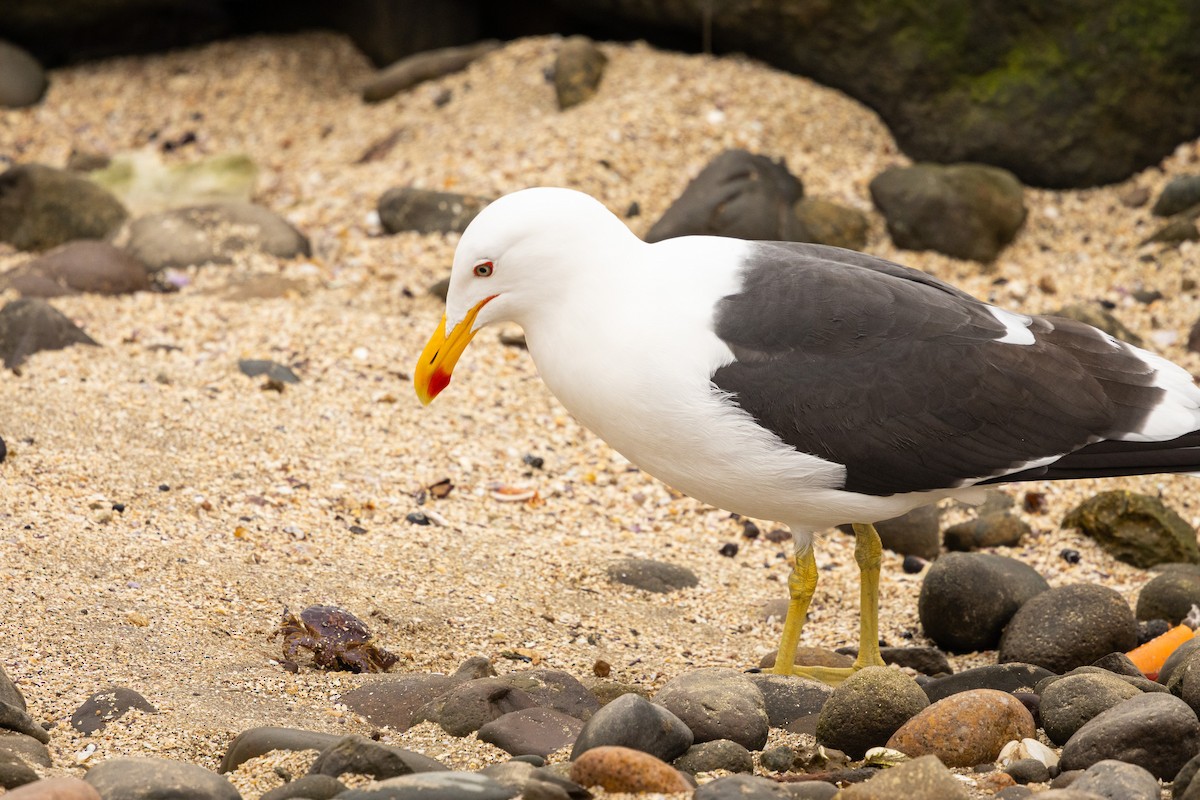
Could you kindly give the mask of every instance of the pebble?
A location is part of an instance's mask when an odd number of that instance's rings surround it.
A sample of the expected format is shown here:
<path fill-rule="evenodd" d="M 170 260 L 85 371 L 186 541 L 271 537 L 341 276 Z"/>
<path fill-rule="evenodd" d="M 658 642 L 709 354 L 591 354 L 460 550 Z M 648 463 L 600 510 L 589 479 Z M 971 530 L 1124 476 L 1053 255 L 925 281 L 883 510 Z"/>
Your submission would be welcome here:
<path fill-rule="evenodd" d="M 897 247 L 912 250 L 933 250 L 953 257 L 990 263 L 1016 235 L 1026 218 L 1022 186 L 1013 174 L 1000 168 L 976 164 L 943 164 L 920 163 L 909 166 L 889 168 L 875 177 L 869 185 L 872 200 L 887 222 L 888 232 Z"/>
<path fill-rule="evenodd" d="M 101 796 L 89 783 L 78 777 L 55 777 L 35 781 L 8 791 L 4 794 L 5 800 L 101 800 Z M 311 798 L 311 800 L 322 800 L 319 798 Z"/>
<path fill-rule="evenodd" d="M 150 272 L 208 264 L 228 264 L 238 252 L 255 251 L 283 258 L 311 255 L 311 246 L 307 238 L 288 222 L 267 208 L 248 202 L 222 202 L 173 209 L 140 217 L 130 224 L 127 251 L 146 266 Z"/>
<path fill-rule="evenodd" d="M 547 756 L 574 743 L 583 727 L 583 723 L 579 719 L 552 708 L 538 707 L 511 712 L 503 715 L 481 726 L 477 732 L 479 740 L 493 744 L 512 755 L 533 754 Z"/>
<path fill-rule="evenodd" d="M 125 687 L 114 687 L 93 694 L 71 715 L 70 723 L 73 728 L 83 734 L 89 735 L 101 730 L 111 721 L 118 719 L 128 711 L 134 709 L 149 713 L 158 713 L 158 709 L 139 693 Z"/>
<path fill-rule="evenodd" d="M 905 556 L 914 556 L 930 561 L 937 559 L 941 552 L 941 522 L 942 510 L 939 504 L 931 504 L 914 509 L 901 516 L 878 522 L 875 526 L 884 548 Z M 849 534 L 853 531 L 842 528 Z"/>
<path fill-rule="evenodd" d="M 45 744 L 31 736 L 15 731 L 0 729 L 0 752 L 9 752 L 18 756 L 31 766 L 46 767 L 52 766 L 50 751 Z"/>
<path fill-rule="evenodd" d="M 0 787 L 7 789 L 14 788 L 37 781 L 40 775 L 18 755 L 7 750 L 0 750 Z"/>
<path fill-rule="evenodd" d="M 228 747 L 218 769 L 222 774 L 232 772 L 241 764 L 249 760 L 277 750 L 287 750 L 291 751 L 310 750 L 322 751 L 336 744 L 342 738 L 334 734 L 284 727 L 264 726 L 248 729 L 239 734 Z"/>
<path fill-rule="evenodd" d="M 259 359 L 239 359 L 238 368 L 240 372 L 248 377 L 266 376 L 267 380 L 283 384 L 300 384 L 300 378 L 290 367 L 271 360 Z"/>
<path fill-rule="evenodd" d="M 5 40 L 0 40 L 0 108 L 20 108 L 34 105 L 42 99 L 49 84 L 48 76 L 41 64 L 25 49 Z"/>
<path fill-rule="evenodd" d="M 90 181 L 73 173 L 37 164 L 23 164 L 12 167 L 0 175 L 0 241 L 8 242 L 19 250 L 47 250 L 77 239 L 104 239 L 115 232 L 128 216 L 127 210 L 112 194 Z"/>
<path fill-rule="evenodd" d="M 833 692 L 833 687 L 822 682 L 796 676 L 788 676 L 765 673 L 755 673 L 746 676 L 759 690 L 763 697 L 770 727 L 786 729 L 791 732 L 815 734 L 816 722 L 819 712 Z"/>
<path fill-rule="evenodd" d="M 340 701 L 353 711 L 363 716 L 377 726 L 386 727 L 397 733 L 405 731 L 417 723 L 417 712 L 434 698 L 441 696 L 455 684 L 448 676 L 431 674 L 401 676 L 391 680 L 368 683 L 341 694 Z"/>
<path fill-rule="evenodd" d="M 624 694 L 605 705 L 590 718 L 577 738 L 570 759 L 575 760 L 588 750 L 600 746 L 616 745 L 640 750 L 651 754 L 664 761 L 672 761 L 687 751 L 694 742 L 694 735 L 688 726 L 676 715 L 662 706 L 655 704 L 636 694 Z"/>
<path fill-rule="evenodd" d="M 922 687 L 930 701 L 935 702 L 956 693 L 977 689 L 993 689 L 1011 693 L 1023 690 L 1032 690 L 1041 680 L 1054 675 L 1049 670 L 1032 664 L 1016 663 L 987 665 L 970 669 L 948 676 L 931 680 Z"/>
<path fill-rule="evenodd" d="M 1139 764 L 1159 779 L 1170 780 L 1186 762 L 1200 750 L 1200 723 L 1195 712 L 1182 700 L 1170 694 L 1139 694 L 1101 713 L 1082 726 L 1064 745 L 1060 763 L 1063 770 L 1086 769 L 1097 762 L 1109 759 Z"/>
<path fill-rule="evenodd" d="M 1041 720 L 1047 737 L 1057 745 L 1063 745 L 1086 723 L 1101 713 L 1141 693 L 1138 689 L 1126 683 L 1113 675 L 1083 673 L 1066 676 L 1049 682 L 1042 692 L 1039 708 Z"/>
<path fill-rule="evenodd" d="M 754 768 L 754 760 L 750 750 L 738 743 L 727 739 L 718 739 L 695 744 L 683 755 L 673 761 L 673 766 L 686 773 L 693 774 L 722 770 L 733 773 L 745 773 L 752 772 Z"/>
<path fill-rule="evenodd" d="M 779 783 L 766 778 L 750 775 L 734 775 L 716 779 L 698 787 L 692 796 L 692 800 L 792 800 L 797 796 L 790 791 L 791 786 Z"/>
<path fill-rule="evenodd" d="M 954 673 L 945 653 L 933 647 L 886 647 L 880 647 L 880 654 L 885 664 L 896 666 L 930 676 Z M 836 651 L 857 658 L 858 647 L 842 647 Z"/>
<path fill-rule="evenodd" d="M 571 780 L 585 787 L 600 787 L 609 792 L 652 793 L 690 792 L 693 787 L 678 771 L 667 763 L 644 751 L 618 746 L 597 746 L 589 749 L 573 761 L 570 771 Z"/>
<path fill-rule="evenodd" d="M 1037 664 L 1060 674 L 1081 665 L 1088 665 L 1103 656 L 1115 651 L 1129 651 L 1136 646 L 1137 630 L 1133 612 L 1120 594 L 1111 588 L 1097 584 L 1074 584 L 1053 588 L 1032 598 L 1013 615 L 1001 638 L 999 657 L 1001 662 L 1020 662 Z"/>
<path fill-rule="evenodd" d="M 1005 773 L 1009 775 L 1019 784 L 1023 785 L 1031 783 L 1044 783 L 1050 780 L 1050 772 L 1046 765 L 1036 758 L 1022 758 L 1014 761 L 1004 768 Z"/>
<path fill-rule="evenodd" d="M 1189 613 L 1193 605 L 1200 606 L 1200 574 L 1188 571 L 1174 570 L 1160 573 L 1143 586 L 1139 592 L 1136 604 L 1136 617 L 1139 621 L 1158 619 L 1165 619 L 1173 625 L 1179 624 Z"/>
<path fill-rule="evenodd" d="M 386 232 L 393 234 L 402 232 L 433 233 L 462 232 L 476 215 L 491 202 L 490 198 L 404 186 L 389 189 L 380 197 L 377 208 L 381 225 Z"/>
<path fill-rule="evenodd" d="M 19 299 L 8 302 L 0 310 L 0 357 L 7 369 L 16 369 L 35 353 L 50 350 L 58 350 L 76 344 L 99 346 L 96 342 L 71 320 L 45 301 L 38 299 Z"/>
<path fill-rule="evenodd" d="M 462 683 L 449 690 L 439 701 L 440 706 L 435 719 L 444 731 L 454 736 L 466 736 L 480 729 L 483 725 L 511 712 L 537 707 L 537 702 L 527 693 L 514 687 L 502 677 L 484 677 Z"/>
<path fill-rule="evenodd" d="M 935 755 L 946 765 L 952 767 L 967 767 L 996 760 L 1004 746 L 1010 741 L 1033 737 L 1036 733 L 1035 721 L 1024 705 L 1010 694 L 992 689 L 978 689 L 952 695 L 929 706 L 904 723 L 889 739 L 886 746 L 912 757 Z"/>
<path fill-rule="evenodd" d="M 0 275 L 0 288 L 11 288 L 23 296 L 44 298 L 83 293 L 106 295 L 126 294 L 149 289 L 150 285 L 146 269 L 142 264 L 122 250 L 105 241 L 93 240 L 77 240 L 57 247 Z"/>
<path fill-rule="evenodd" d="M 954 777 L 953 773 L 933 755 L 927 755 L 882 771 L 870 780 L 844 788 L 838 795 L 839 800 L 895 800 L 899 798 L 919 798 L 923 800 L 968 800 L 969 794 L 964 784 Z"/>
<path fill-rule="evenodd" d="M 482 774 L 463 771 L 444 771 L 446 772 L 405 775 L 383 780 L 365 787 L 349 790 L 337 795 L 338 800 L 508 800 L 520 794 L 519 790 L 502 784 Z"/>
<path fill-rule="evenodd" d="M 1157 800 L 1160 796 L 1160 788 L 1158 780 L 1147 770 L 1137 764 L 1114 760 L 1102 760 L 1091 765 L 1071 785 L 1071 789 L 1078 792 L 1089 792 L 1107 800 Z"/>
<path fill-rule="evenodd" d="M 668 593 L 673 591 L 698 586 L 699 580 L 693 571 L 681 566 L 647 559 L 625 558 L 608 565 L 606 572 L 611 581 L 647 591 L 658 593 Z"/>
<path fill-rule="evenodd" d="M 563 41 L 559 48 L 554 65 L 554 86 L 559 110 L 566 110 L 587 101 L 596 95 L 609 59 L 592 40 L 583 36 L 572 36 Z"/>
<path fill-rule="evenodd" d="M 769 721 L 762 692 L 743 674 L 735 670 L 723 668 L 707 668 L 685 672 L 669 681 L 655 694 L 653 702 L 662 706 L 677 716 L 692 732 L 696 743 L 725 739 L 734 741 L 750 750 L 761 750 L 769 736 Z"/>
<path fill-rule="evenodd" d="M 900 671 L 884 667 L 867 667 L 855 673 L 837 686 L 819 714 L 816 729 L 818 743 L 842 750 L 853 757 L 861 758 L 868 748 L 884 745 L 902 725 L 930 704 L 922 688 L 911 678 Z"/>
<path fill-rule="evenodd" d="M 1063 528 L 1078 528 L 1086 535 L 1096 540 L 1106 552 L 1121 561 L 1145 569 L 1160 564 L 1175 562 L 1200 563 L 1200 547 L 1197 543 L 1197 531 L 1176 512 L 1156 497 L 1124 490 L 1115 490 L 1096 494 L 1069 512 L 1062 521 Z"/>
<path fill-rule="evenodd" d="M 501 680 L 526 693 L 540 706 L 547 707 L 583 721 L 588 719 L 599 709 L 600 704 L 595 695 L 577 679 L 565 671 L 549 669 L 532 669 L 512 672 L 500 677 Z"/>
<path fill-rule="evenodd" d="M 996 512 L 948 527 L 944 532 L 943 538 L 946 548 L 952 551 L 970 551 L 991 547 L 1017 547 L 1024 537 L 1029 534 L 1031 529 L 1029 524 L 1016 515 L 1006 512 Z"/>
<path fill-rule="evenodd" d="M 444 771 L 448 768 L 440 762 L 416 752 L 383 744 L 359 735 L 352 734 L 340 738 L 332 745 L 322 750 L 310 769 L 310 773 L 338 777 L 347 773 L 370 775 L 378 780 L 415 773 Z"/>
<path fill-rule="evenodd" d="M 1165 217 L 1171 216 L 1187 210 L 1200 203 L 1200 175 L 1180 175 L 1173 178 L 1164 186 L 1151 210 L 1152 215 Z"/>
<path fill-rule="evenodd" d="M 968 652 L 995 649 L 1004 629 L 1018 609 L 1033 597 L 1049 589 L 1047 581 L 1031 567 L 1015 559 L 991 553 L 947 553 L 932 564 L 925 576 L 919 593 L 918 610 L 922 628 L 938 647 L 951 652 Z"/>
<path fill-rule="evenodd" d="M 224 776 L 190 763 L 156 758 L 113 758 L 101 762 L 87 771 L 84 779 L 102 798 L 119 798 L 123 800 L 152 800 L 169 797 L 173 800 L 241 800 L 241 795 Z"/>
<path fill-rule="evenodd" d="M 26 711 L 19 707 L 5 702 L 0 702 L 0 729 L 15 732 L 32 738 L 43 744 L 47 744 L 50 740 L 48 732 L 31 717 Z"/>

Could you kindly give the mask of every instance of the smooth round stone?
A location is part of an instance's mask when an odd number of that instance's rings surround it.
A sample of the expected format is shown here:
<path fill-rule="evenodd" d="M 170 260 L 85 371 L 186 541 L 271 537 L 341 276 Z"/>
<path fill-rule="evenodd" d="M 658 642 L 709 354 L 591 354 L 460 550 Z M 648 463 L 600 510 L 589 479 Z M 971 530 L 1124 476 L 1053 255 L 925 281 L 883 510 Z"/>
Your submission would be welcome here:
<path fill-rule="evenodd" d="M 1189 659 L 1193 653 L 1200 649 L 1200 638 L 1192 638 L 1175 649 L 1167 658 L 1160 669 L 1156 679 L 1159 683 L 1165 685 L 1170 681 L 1175 670 Z"/>
<path fill-rule="evenodd" d="M 349 790 L 337 795 L 338 800 L 508 800 L 520 794 L 520 790 L 500 783 L 482 774 L 462 771 L 443 771 L 439 772 L 407 775 L 390 778 L 362 788 Z"/>
<path fill-rule="evenodd" d="M 113 687 L 106 690 L 94 693 L 71 715 L 70 723 L 73 728 L 83 734 L 91 734 L 103 729 L 108 723 L 122 717 L 128 710 L 139 710 L 148 713 L 158 713 L 158 709 L 139 693 L 126 687 Z"/>
<path fill-rule="evenodd" d="M 1128 651 L 1137 645 L 1137 628 L 1133 613 L 1121 595 L 1111 588 L 1095 584 L 1075 584 L 1055 588 L 1037 595 L 1022 606 L 1014 615 L 1004 631 L 1000 645 L 1000 662 L 1033 663 L 1059 673 L 1088 664 L 1113 651 Z"/>
<path fill-rule="evenodd" d="M 970 795 L 964 785 L 935 756 L 927 755 L 881 771 L 874 777 L 862 783 L 851 785 L 840 792 L 837 800 L 894 800 L 898 798 L 919 798 L 923 800 L 969 800 Z"/>
<path fill-rule="evenodd" d="M 584 787 L 600 786 L 608 792 L 651 793 L 690 792 L 693 788 L 676 769 L 646 752 L 618 746 L 598 746 L 590 749 L 574 760 L 570 770 L 570 779 Z"/>
<path fill-rule="evenodd" d="M 480 727 L 477 733 L 479 740 L 490 743 L 515 756 L 531 754 L 542 756 L 547 756 L 574 743 L 585 724 L 576 718 L 551 708 L 538 707 L 508 713 Z"/>
<path fill-rule="evenodd" d="M 1003 770 L 1019 784 L 1039 783 L 1048 782 L 1050 778 L 1050 772 L 1046 765 L 1036 758 L 1023 758 L 1013 762 Z"/>
<path fill-rule="evenodd" d="M 1090 792 L 1108 800 L 1158 800 L 1160 793 L 1159 782 L 1150 772 L 1136 764 L 1113 760 L 1104 760 L 1096 763 L 1086 769 L 1083 774 L 1071 784 L 1071 789 L 1080 792 Z"/>
<path fill-rule="evenodd" d="M 1139 694 L 1096 716 L 1076 732 L 1063 748 L 1060 764 L 1063 770 L 1086 769 L 1097 762 L 1108 759 L 1136 763 L 1147 769 L 1157 778 L 1165 780 L 1172 778 L 1187 761 L 1200 750 L 1200 723 L 1195 712 L 1182 700 L 1169 694 Z"/>
<path fill-rule="evenodd" d="M 8 730 L 0 729 L 0 751 L 6 751 L 16 754 L 27 763 L 33 766 L 48 767 L 52 766 L 50 751 L 44 743 L 26 734 Z"/>
<path fill-rule="evenodd" d="M 6 303 L 0 310 L 0 358 L 6 368 L 12 369 L 22 364 L 29 356 L 42 351 L 63 349 L 74 344 L 99 345 L 73 321 L 42 299 L 22 298 Z M 21 708 L 13 706 L 14 710 L 22 714 Z M 8 706 L 4 703 L 0 709 Z M 0 723 L 4 727 L 12 726 Z"/>
<path fill-rule="evenodd" d="M 868 748 L 884 745 L 901 726 L 929 705 L 929 700 L 918 684 L 904 673 L 885 667 L 868 667 L 855 673 L 836 687 L 820 713 L 816 729 L 818 743 L 841 750 L 860 759 Z"/>
<path fill-rule="evenodd" d="M 218 769 L 223 774 L 236 770 L 238 766 L 246 761 L 276 750 L 315 750 L 322 751 L 334 745 L 342 738 L 334 734 L 273 726 L 265 726 L 246 730 L 237 736 L 229 746 Z"/>
<path fill-rule="evenodd" d="M 87 772 L 84 778 L 103 798 L 119 798 L 123 800 L 156 800 L 169 797 L 173 800 L 241 800 L 241 794 L 224 776 L 190 763 L 164 759 L 146 758 L 117 758 L 101 762 Z"/>
<path fill-rule="evenodd" d="M 769 721 L 762 692 L 743 674 L 732 669 L 708 668 L 686 672 L 665 684 L 654 696 L 653 702 L 666 708 L 682 720 L 692 732 L 696 743 L 728 738 L 750 750 L 761 750 L 769 736 Z"/>
<path fill-rule="evenodd" d="M 515 688 L 501 677 L 486 677 L 465 682 L 454 687 L 443 696 L 437 722 L 449 734 L 460 737 L 466 736 L 476 731 L 485 724 L 510 712 L 537 707 L 537 703 L 530 695 Z"/>
<path fill-rule="evenodd" d="M 230 263 L 234 254 L 244 251 L 263 252 L 281 258 L 311 255 L 309 240 L 283 218 L 268 209 L 251 203 L 232 201 L 174 209 L 140 217 L 129 225 L 130 238 L 127 247 L 128 252 L 154 272 L 173 267 L 185 267 L 213 263 Z M 238 233 L 222 233 L 231 228 L 238 228 Z"/>
<path fill-rule="evenodd" d="M 833 691 L 833 687 L 821 682 L 805 678 L 764 673 L 754 673 L 746 676 L 762 693 L 770 727 L 782 728 L 794 733 L 814 733 L 818 714 Z"/>
<path fill-rule="evenodd" d="M 447 767 L 440 762 L 416 752 L 379 743 L 359 735 L 349 735 L 340 738 L 336 743 L 322 751 L 310 768 L 310 773 L 336 777 L 348 773 L 369 775 L 381 781 L 414 773 L 447 771 Z"/>
<path fill-rule="evenodd" d="M 547 707 L 582 721 L 589 719 L 599 708 L 600 704 L 595 695 L 573 676 L 561 670 L 543 669 L 532 669 L 512 672 L 499 678 L 529 695 L 540 707 Z"/>
<path fill-rule="evenodd" d="M 649 753 L 664 761 L 672 761 L 684 753 L 694 742 L 693 732 L 680 718 L 667 709 L 635 694 L 625 694 L 605 705 L 588 721 L 576 739 L 570 759 L 575 760 L 588 750 L 598 746 L 623 746 Z"/>
<path fill-rule="evenodd" d="M 1141 621 L 1148 620 L 1164 619 L 1173 624 L 1179 624 L 1187 615 L 1193 605 L 1200 605 L 1200 574 L 1191 571 L 1173 570 L 1161 572 L 1144 585 L 1139 592 L 1136 607 L 1136 618 Z"/>
<path fill-rule="evenodd" d="M 46 250 L 76 239 L 104 239 L 117 229 L 128 216 L 128 212 L 116 197 L 91 181 L 69 172 L 38 164 L 19 164 L 0 174 L 0 241 L 6 241 L 21 250 Z"/>
<path fill-rule="evenodd" d="M 647 559 L 625 558 L 612 563 L 607 569 L 608 576 L 611 581 L 647 591 L 658 593 L 666 593 L 698 585 L 699 580 L 693 571 L 681 566 Z"/>
<path fill-rule="evenodd" d="M 93 240 L 78 240 L 69 242 L 18 266 L 0 276 L 0 285 L 12 288 L 27 297 L 54 297 L 79 293 L 92 293 L 104 295 L 126 294 L 149 289 L 150 283 L 145 267 L 122 250 L 105 241 Z"/>
<path fill-rule="evenodd" d="M 1054 675 L 1049 670 L 1035 665 L 1018 663 L 987 665 L 929 681 L 922 687 L 932 703 L 956 693 L 985 688 L 1008 692 L 1031 691 L 1041 680 Z"/>
<path fill-rule="evenodd" d="M 734 773 L 752 772 L 754 767 L 753 757 L 750 751 L 741 745 L 726 738 L 695 744 L 684 754 L 673 762 L 673 766 L 686 773 L 693 774 L 722 770 Z"/>
<path fill-rule="evenodd" d="M 943 534 L 945 546 L 952 551 L 972 551 L 988 547 L 1017 546 L 1023 537 L 1031 531 L 1029 524 L 1015 515 L 1007 512 L 994 512 L 948 527 Z"/>
<path fill-rule="evenodd" d="M 979 689 L 950 696 L 929 706 L 910 719 L 890 737 L 886 746 L 912 756 L 935 755 L 948 767 L 968 767 L 995 760 L 1008 741 L 1034 737 L 1036 729 L 1032 716 L 1022 703 L 1010 694 L 990 689 Z"/>
<path fill-rule="evenodd" d="M 1039 710 L 1042 724 L 1047 736 L 1056 744 L 1063 745 L 1086 723 L 1101 713 L 1141 693 L 1138 689 L 1126 683 L 1116 676 L 1088 673 L 1081 673 L 1063 677 L 1048 683 L 1041 695 Z"/>
<path fill-rule="evenodd" d="M 1020 607 L 1033 597 L 1049 589 L 1048 582 L 1031 567 L 1015 559 L 990 553 L 947 553 L 935 561 L 925 575 L 918 600 L 918 612 L 923 629 L 939 648 L 953 652 L 971 652 L 996 648 L 1005 627 Z"/>
<path fill-rule="evenodd" d="M 49 84 L 48 78 L 44 68 L 28 51 L 7 41 L 0 40 L 0 108 L 19 108 L 33 105 L 41 100 Z"/>
<path fill-rule="evenodd" d="M 343 704 L 376 725 L 390 728 L 397 733 L 405 732 L 416 723 L 417 712 L 434 698 L 443 694 L 454 685 L 449 676 L 432 674 L 400 676 L 392 679 L 367 683 L 342 694 L 340 699 Z"/>
<path fill-rule="evenodd" d="M 40 776 L 18 755 L 10 751 L 0 750 L 0 788 L 10 789 L 38 781 Z"/>
<path fill-rule="evenodd" d="M 258 800 L 290 800 L 295 797 L 304 800 L 329 800 L 345 790 L 346 786 L 342 782 L 330 776 L 307 774 L 263 794 Z"/>
<path fill-rule="evenodd" d="M 57 777 L 39 780 L 8 791 L 4 796 L 5 800 L 101 800 L 99 793 L 83 779 L 74 777 Z"/>

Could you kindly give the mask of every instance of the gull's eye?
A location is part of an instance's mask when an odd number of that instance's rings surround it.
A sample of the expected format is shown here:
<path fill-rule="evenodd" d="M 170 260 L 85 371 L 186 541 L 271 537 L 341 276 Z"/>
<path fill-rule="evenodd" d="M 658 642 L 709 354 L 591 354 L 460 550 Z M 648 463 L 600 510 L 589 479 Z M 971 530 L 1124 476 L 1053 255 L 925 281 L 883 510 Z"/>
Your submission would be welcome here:
<path fill-rule="evenodd" d="M 476 277 L 485 278 L 491 276 L 494 270 L 494 264 L 490 261 L 482 261 L 474 266 L 473 273 Z"/>

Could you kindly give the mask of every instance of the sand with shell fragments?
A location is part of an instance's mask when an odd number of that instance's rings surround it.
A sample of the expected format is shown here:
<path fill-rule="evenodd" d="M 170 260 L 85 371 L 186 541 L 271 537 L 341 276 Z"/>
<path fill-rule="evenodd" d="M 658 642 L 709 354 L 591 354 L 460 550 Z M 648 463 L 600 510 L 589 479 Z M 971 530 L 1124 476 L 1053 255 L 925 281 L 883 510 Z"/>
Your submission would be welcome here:
<path fill-rule="evenodd" d="M 610 662 L 615 679 L 652 688 L 692 666 L 750 667 L 773 648 L 779 630 L 758 609 L 785 594 L 787 546 L 739 539 L 741 525 L 643 475 L 572 420 L 539 381 L 525 353 L 484 332 L 461 363 L 451 388 L 428 410 L 411 394 L 410 367 L 441 311 L 425 289 L 448 272 L 456 236 L 382 235 L 373 211 L 379 195 L 396 184 L 495 195 L 529 185 L 567 185 L 592 193 L 621 214 L 636 200 L 643 212 L 627 222 L 643 234 L 701 167 L 725 147 L 740 147 L 785 158 L 810 195 L 871 211 L 867 183 L 883 168 L 907 162 L 875 114 L 842 94 L 748 60 L 664 53 L 642 44 L 605 46 L 610 62 L 597 98 L 560 113 L 544 73 L 554 60 L 557 38 L 517 41 L 456 74 L 379 105 L 363 105 L 356 89 L 372 70 L 346 40 L 328 33 L 224 42 L 170 54 L 116 59 L 53 71 L 49 96 L 33 109 L 0 112 L 0 156 L 62 167 L 74 147 L 116 154 L 195 134 L 196 142 L 164 155 L 169 164 L 227 152 L 247 152 L 262 168 L 257 200 L 284 215 L 313 239 L 314 257 L 290 262 L 255 256 L 189 271 L 180 293 L 54 301 L 104 346 L 36 355 L 18 375 L 0 374 L 0 429 L 10 453 L 0 472 L 0 662 L 50 729 L 55 774 L 77 774 L 106 757 L 158 755 L 215 767 L 232 737 L 249 726 L 278 725 L 369 734 L 373 726 L 338 705 L 339 695 L 369 678 L 281 668 L 279 641 L 268 639 L 284 609 L 331 602 L 358 614 L 401 659 L 396 672 L 449 671 L 472 654 L 493 656 L 501 672 L 528 666 L 503 654 L 519 650 L 543 665 L 587 678 L 598 658 Z M 990 270 L 934 254 L 896 251 L 875 214 L 867 250 L 934 273 L 1004 307 L 1045 312 L 1076 299 L 1103 299 L 1155 349 L 1200 374 L 1200 358 L 1182 348 L 1197 311 L 1195 244 L 1164 252 L 1137 244 L 1157 228 L 1146 207 L 1130 209 L 1119 199 L 1134 186 L 1156 193 L 1172 175 L 1200 170 L 1200 145 L 1193 141 L 1123 185 L 1073 192 L 1028 191 L 1028 224 Z M 1200 523 L 1200 484 L 1184 477 L 1023 487 L 1047 492 L 1047 513 L 1028 516 L 1035 533 L 1015 552 L 1057 585 L 1088 580 L 1114 586 L 1132 601 L 1147 574 L 1116 562 L 1056 521 L 1076 502 L 1103 488 L 1128 488 L 1161 496 L 1193 524 Z M 857 638 L 856 578 L 850 538 L 832 532 L 818 546 L 822 576 L 804 643 L 837 646 Z M 652 597 L 606 581 L 606 563 L 627 555 L 685 564 L 701 577 L 697 589 Z M 129 715 L 92 737 L 76 735 L 67 720 L 87 695 L 115 684 L 138 690 L 161 711 Z M 881 634 L 888 642 L 922 641 L 915 608 L 920 582 L 886 553 Z M 506 758 L 493 747 L 426 726 L 382 738 L 469 770 Z M 276 393 L 237 372 L 239 358 L 269 358 L 293 365 L 303 382 Z M 234 779 L 249 798 L 279 783 L 273 766 L 303 769 L 304 756 L 282 755 L 245 768 Z M 444 524 L 421 527 L 406 522 L 421 488 L 445 477 L 456 485 L 450 496 L 427 505 Z M 501 502 L 498 487 L 535 489 L 540 503 Z M 1149 307 L 1130 298 L 1141 287 L 1166 295 Z M 395 141 L 381 158 L 358 163 L 373 144 Z M 0 269 L 27 256 L 0 249 Z M 1058 558 L 1064 546 L 1083 553 L 1077 565 Z M 741 543 L 736 558 L 717 555 L 730 540 Z M 960 668 L 995 656 L 955 658 Z"/>

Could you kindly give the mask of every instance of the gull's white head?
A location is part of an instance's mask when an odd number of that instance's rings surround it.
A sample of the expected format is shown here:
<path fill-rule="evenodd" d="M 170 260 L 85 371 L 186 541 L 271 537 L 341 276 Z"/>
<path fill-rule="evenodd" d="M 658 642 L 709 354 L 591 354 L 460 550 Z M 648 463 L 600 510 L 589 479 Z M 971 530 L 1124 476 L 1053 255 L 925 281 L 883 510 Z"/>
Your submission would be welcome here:
<path fill-rule="evenodd" d="M 449 382 L 453 367 L 477 330 L 487 325 L 508 320 L 520 323 L 538 310 L 557 303 L 592 270 L 604 270 L 605 263 L 618 256 L 622 245 L 641 241 L 601 203 L 585 193 L 561 188 L 531 188 L 505 195 L 486 207 L 466 228 L 456 250 L 450 278 L 445 315 L 421 355 L 413 375 L 418 397 L 427 405 Z"/>

